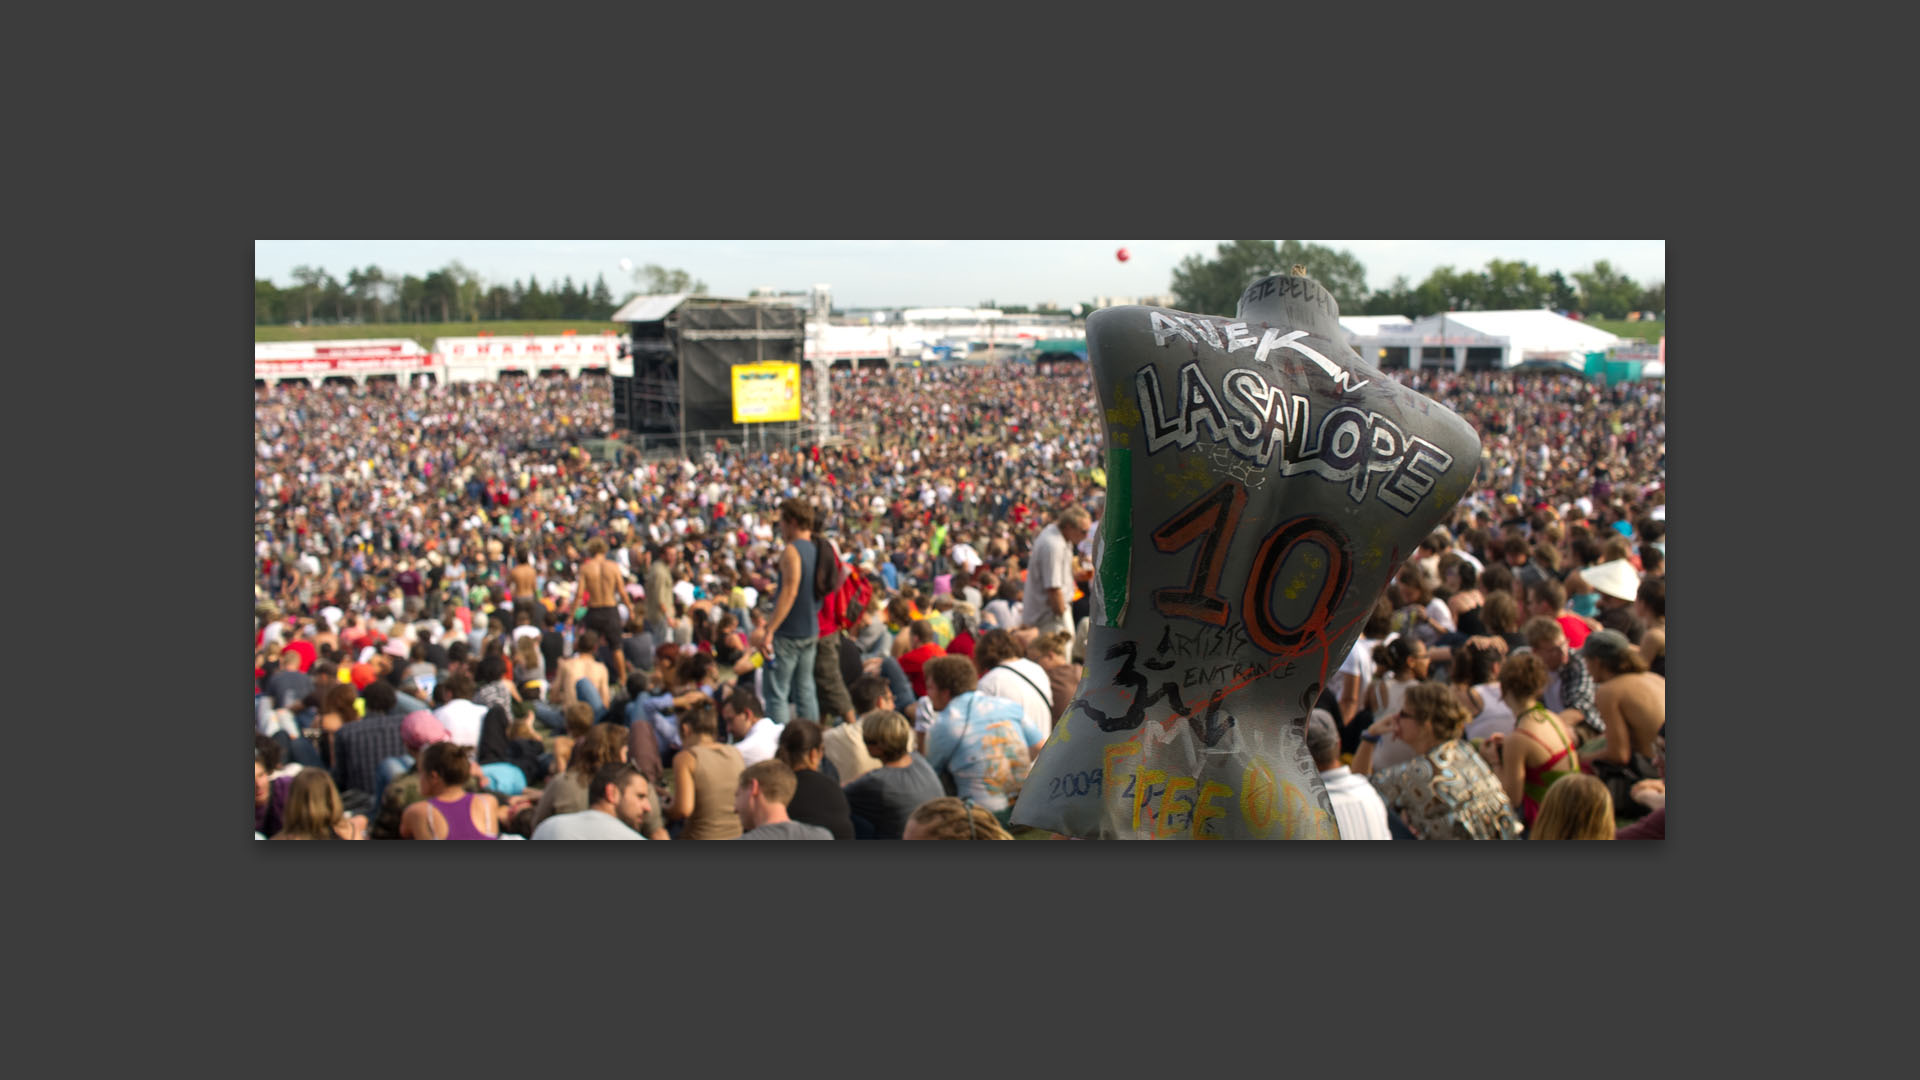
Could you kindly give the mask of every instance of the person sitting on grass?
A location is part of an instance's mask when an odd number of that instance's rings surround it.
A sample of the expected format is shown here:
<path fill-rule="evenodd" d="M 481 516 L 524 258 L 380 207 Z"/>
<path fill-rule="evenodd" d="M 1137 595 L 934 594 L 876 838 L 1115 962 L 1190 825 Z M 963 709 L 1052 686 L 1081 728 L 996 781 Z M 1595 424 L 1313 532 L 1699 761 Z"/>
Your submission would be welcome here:
<path fill-rule="evenodd" d="M 1574 775 L 1554 784 L 1544 797 L 1537 820 L 1530 830 L 1530 838 L 1536 840 L 1611 840 L 1615 838 L 1614 804 L 1606 785 L 1594 776 Z"/>
<path fill-rule="evenodd" d="M 345 813 L 339 792 L 331 776 L 324 769 L 303 769 L 293 777 L 285 808 L 282 829 L 271 838 L 277 840 L 366 840 L 366 817 L 358 815 L 349 818 Z"/>
<path fill-rule="evenodd" d="M 940 780 L 925 758 L 912 750 L 913 731 L 907 719 L 895 710 L 869 712 L 860 722 L 867 750 L 881 765 L 844 786 L 857 839 L 900 839 L 908 816 L 921 804 L 944 795 Z"/>
<path fill-rule="evenodd" d="M 651 799 L 650 785 L 640 771 L 625 762 L 610 762 L 596 771 L 591 780 L 591 794 L 588 810 L 550 816 L 533 830 L 530 839 L 538 841 L 560 840 L 646 840 L 639 831 L 648 816 Z"/>
<path fill-rule="evenodd" d="M 427 747 L 422 753 L 420 767 L 422 799 L 405 809 L 400 826 L 400 838 L 416 840 L 493 840 L 499 838 L 498 802 L 493 795 L 463 790 L 474 771 L 469 749 L 454 742 L 442 741 Z"/>
<path fill-rule="evenodd" d="M 1531 827 L 1540 812 L 1542 799 L 1551 787 L 1569 777 L 1579 775 L 1572 733 L 1557 715 L 1540 703 L 1539 696 L 1550 678 L 1543 661 L 1529 651 L 1511 656 L 1502 664 L 1499 681 L 1504 701 L 1516 718 L 1511 734 L 1497 733 L 1490 735 L 1482 751 L 1500 778 L 1511 803 L 1521 807 L 1523 822 Z"/>
<path fill-rule="evenodd" d="M 1518 838 L 1523 828 L 1498 780 L 1478 753 L 1461 737 L 1469 716 L 1464 706 L 1444 684 L 1424 683 L 1409 689 L 1396 719 L 1396 733 L 1416 754 L 1411 760 L 1374 773 L 1371 780 L 1391 814 L 1397 814 L 1415 836 L 1425 840 Z"/>
<path fill-rule="evenodd" d="M 781 760 L 768 759 L 747 767 L 740 774 L 734 802 L 735 812 L 747 829 L 738 839 L 745 840 L 831 840 L 835 837 L 829 829 L 792 820 L 787 809 L 798 785 L 794 771 Z M 793 723 L 812 723 L 797 718 Z"/>

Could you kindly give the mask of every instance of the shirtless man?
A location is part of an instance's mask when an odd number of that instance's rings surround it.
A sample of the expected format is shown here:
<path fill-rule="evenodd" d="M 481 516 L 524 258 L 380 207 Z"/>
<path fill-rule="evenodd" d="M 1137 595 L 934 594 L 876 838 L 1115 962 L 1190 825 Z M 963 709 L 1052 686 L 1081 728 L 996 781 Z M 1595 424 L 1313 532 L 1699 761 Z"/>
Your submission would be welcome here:
<path fill-rule="evenodd" d="M 1665 724 L 1664 677 L 1650 673 L 1638 650 L 1619 631 L 1603 630 L 1590 635 L 1580 652 L 1596 685 L 1595 705 L 1605 726 L 1605 749 L 1580 753 L 1582 766 L 1598 761 L 1626 766 L 1636 753 L 1657 761 L 1656 740 Z"/>
<path fill-rule="evenodd" d="M 599 722 L 600 716 L 610 698 L 607 667 L 594 657 L 602 640 L 595 629 L 585 628 L 576 638 L 576 653 L 559 661 L 555 680 L 560 699 L 558 703 L 563 706 L 582 699 L 577 692 L 577 683 L 583 679 L 590 682 L 600 701 L 596 707 L 595 723 Z"/>
<path fill-rule="evenodd" d="M 515 561 L 508 574 L 511 600 L 515 609 L 530 608 L 538 603 L 537 594 L 537 572 L 526 549 L 523 545 L 516 550 Z"/>
<path fill-rule="evenodd" d="M 607 544 L 596 537 L 588 545 L 588 560 L 581 565 L 576 596 L 588 608 L 582 625 L 598 632 L 600 639 L 611 646 L 617 679 L 623 686 L 627 675 L 624 653 L 620 646 L 623 621 L 619 616 L 618 605 L 624 590 L 624 576 L 618 564 L 606 557 Z"/>
<path fill-rule="evenodd" d="M 338 634 L 333 628 L 332 623 L 323 619 L 316 623 L 316 632 L 313 638 L 313 643 L 316 649 L 323 651 L 330 648 L 338 652 L 341 648 Z"/>

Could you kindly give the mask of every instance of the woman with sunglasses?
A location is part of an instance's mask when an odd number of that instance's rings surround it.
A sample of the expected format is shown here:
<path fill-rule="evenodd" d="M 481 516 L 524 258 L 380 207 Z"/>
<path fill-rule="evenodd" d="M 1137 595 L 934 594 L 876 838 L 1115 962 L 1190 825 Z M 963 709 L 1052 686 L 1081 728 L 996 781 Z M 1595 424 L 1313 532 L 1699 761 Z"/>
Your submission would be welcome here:
<path fill-rule="evenodd" d="M 1377 772 L 1370 779 L 1386 804 L 1419 839 L 1510 839 L 1519 837 L 1523 827 L 1500 783 L 1478 752 L 1461 737 L 1468 718 L 1466 710 L 1445 686 L 1427 682 L 1409 689 L 1395 721 L 1396 735 L 1416 753 L 1414 759 Z"/>

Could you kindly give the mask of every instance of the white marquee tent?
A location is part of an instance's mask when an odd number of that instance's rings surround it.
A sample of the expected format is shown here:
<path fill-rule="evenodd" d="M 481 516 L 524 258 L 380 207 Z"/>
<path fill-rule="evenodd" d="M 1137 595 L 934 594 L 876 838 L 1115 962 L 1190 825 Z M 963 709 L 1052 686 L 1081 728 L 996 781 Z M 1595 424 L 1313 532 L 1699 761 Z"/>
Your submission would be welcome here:
<path fill-rule="evenodd" d="M 1401 326 L 1383 322 L 1372 327 L 1357 326 L 1353 343 L 1354 349 L 1373 362 L 1396 359 L 1392 350 L 1401 350 L 1407 366 L 1446 367 L 1458 371 L 1473 369 L 1505 370 L 1532 358 L 1580 362 L 1588 352 L 1605 352 L 1624 343 L 1620 337 L 1582 322 L 1544 310 L 1450 312 L 1422 318 Z"/>

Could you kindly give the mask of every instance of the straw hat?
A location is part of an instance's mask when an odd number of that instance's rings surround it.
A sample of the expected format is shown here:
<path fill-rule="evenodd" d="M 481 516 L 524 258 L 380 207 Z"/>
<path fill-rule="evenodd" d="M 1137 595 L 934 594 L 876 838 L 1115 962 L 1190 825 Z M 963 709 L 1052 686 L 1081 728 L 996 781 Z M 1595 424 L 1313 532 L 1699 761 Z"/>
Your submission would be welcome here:
<path fill-rule="evenodd" d="M 1631 601 L 1636 598 L 1640 580 L 1639 575 L 1627 560 L 1614 560 L 1580 571 L 1581 577 L 1598 592 L 1617 599 Z"/>

